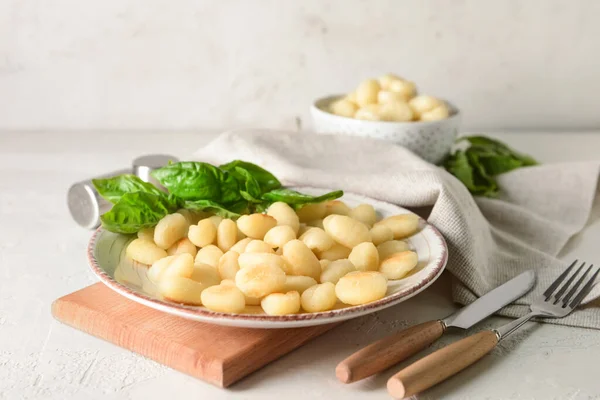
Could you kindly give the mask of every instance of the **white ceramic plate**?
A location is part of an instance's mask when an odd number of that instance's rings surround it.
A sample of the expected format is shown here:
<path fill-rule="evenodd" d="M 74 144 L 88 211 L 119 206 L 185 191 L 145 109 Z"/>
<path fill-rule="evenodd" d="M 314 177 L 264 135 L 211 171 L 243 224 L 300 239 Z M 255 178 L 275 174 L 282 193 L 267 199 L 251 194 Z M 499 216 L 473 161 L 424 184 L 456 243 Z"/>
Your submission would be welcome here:
<path fill-rule="evenodd" d="M 419 262 L 416 268 L 404 279 L 389 281 L 387 294 L 384 298 L 367 304 L 336 309 L 324 312 L 298 314 L 282 316 L 271 316 L 261 313 L 231 314 L 211 311 L 203 307 L 182 305 L 162 299 L 156 292 L 156 287 L 147 279 L 147 269 L 125 257 L 125 248 L 134 237 L 109 232 L 100 228 L 93 234 L 88 247 L 88 258 L 92 270 L 105 285 L 131 300 L 166 313 L 198 321 L 222 325 L 252 328 L 291 328 L 317 325 L 343 321 L 375 312 L 402 302 L 418 294 L 430 285 L 440 276 L 447 262 L 448 252 L 447 246 L 442 236 L 437 229 L 421 220 L 419 232 L 407 240 L 419 256 Z M 411 212 L 398 206 L 357 195 L 346 193 L 342 199 L 350 206 L 355 206 L 361 203 L 371 203 L 382 217 Z M 309 188 L 298 188 L 304 192 L 319 193 L 323 191 Z"/>

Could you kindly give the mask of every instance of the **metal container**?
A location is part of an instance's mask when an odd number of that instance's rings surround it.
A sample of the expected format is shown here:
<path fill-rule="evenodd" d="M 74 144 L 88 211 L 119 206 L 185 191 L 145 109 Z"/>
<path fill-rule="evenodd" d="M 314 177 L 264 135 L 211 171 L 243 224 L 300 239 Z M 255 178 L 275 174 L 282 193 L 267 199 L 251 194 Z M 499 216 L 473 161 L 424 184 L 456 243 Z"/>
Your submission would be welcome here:
<path fill-rule="evenodd" d="M 101 224 L 100 216 L 112 208 L 112 204 L 101 197 L 93 186 L 92 179 L 107 178 L 125 174 L 134 174 L 144 181 L 152 183 L 162 190 L 166 190 L 150 174 L 152 171 L 165 165 L 170 161 L 177 162 L 177 158 L 169 155 L 147 155 L 136 158 L 132 164 L 132 168 L 120 170 L 75 183 L 69 189 L 67 195 L 67 204 L 72 217 L 77 224 L 87 229 L 95 229 Z"/>

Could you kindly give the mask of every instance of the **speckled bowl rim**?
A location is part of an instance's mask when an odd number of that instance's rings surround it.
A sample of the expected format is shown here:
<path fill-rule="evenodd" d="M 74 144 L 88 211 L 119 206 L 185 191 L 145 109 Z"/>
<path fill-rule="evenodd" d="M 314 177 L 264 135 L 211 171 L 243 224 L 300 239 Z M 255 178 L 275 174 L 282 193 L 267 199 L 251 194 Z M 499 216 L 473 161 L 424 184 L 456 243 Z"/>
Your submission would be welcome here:
<path fill-rule="evenodd" d="M 410 121 L 406 122 L 388 121 L 376 121 L 362 120 L 336 115 L 328 112 L 319 107 L 318 104 L 322 102 L 326 102 L 330 103 L 346 96 L 343 94 L 335 94 L 319 98 L 314 101 L 311 106 L 311 112 L 318 114 L 325 118 L 331 118 L 332 121 L 351 121 L 357 125 L 360 125 L 373 127 L 377 125 L 384 125 L 388 127 L 397 126 L 398 128 L 411 127 L 424 127 L 444 125 L 453 120 L 459 119 L 461 114 L 460 111 L 452 102 L 442 99 L 449 107 L 451 114 L 448 118 L 432 121 Z"/>
<path fill-rule="evenodd" d="M 120 283 L 113 278 L 100 266 L 95 254 L 96 243 L 100 235 L 104 230 L 100 227 L 93 233 L 87 248 L 87 255 L 89 264 L 94 274 L 106 285 L 111 289 L 129 299 L 166 313 L 203 322 L 236 326 L 236 321 L 259 322 L 273 322 L 272 328 L 283 328 L 292 327 L 292 322 L 312 321 L 312 324 L 302 324 L 297 327 L 330 323 L 353 318 L 377 311 L 411 298 L 425 289 L 438 279 L 445 268 L 448 258 L 448 248 L 445 240 L 439 230 L 419 217 L 424 227 L 420 232 L 429 231 L 437 238 L 442 249 L 438 259 L 430 261 L 434 264 L 429 273 L 416 284 L 378 300 L 370 303 L 322 312 L 295 314 L 280 316 L 271 316 L 263 314 L 235 314 L 212 311 L 202 308 L 164 301 L 147 295 Z M 372 200 L 394 206 L 412 214 L 410 211 L 398 206 L 378 200 Z M 243 327 L 252 327 L 251 324 L 244 324 Z M 277 326 L 278 323 L 285 326 Z"/>

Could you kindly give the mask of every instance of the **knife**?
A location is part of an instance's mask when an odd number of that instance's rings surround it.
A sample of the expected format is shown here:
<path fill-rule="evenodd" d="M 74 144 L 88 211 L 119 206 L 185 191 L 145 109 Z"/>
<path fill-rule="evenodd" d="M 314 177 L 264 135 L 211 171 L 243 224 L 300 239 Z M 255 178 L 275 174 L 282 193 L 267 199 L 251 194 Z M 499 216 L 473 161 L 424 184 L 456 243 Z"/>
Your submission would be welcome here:
<path fill-rule="evenodd" d="M 386 337 L 354 353 L 337 365 L 336 370 L 336 376 L 342 383 L 351 383 L 365 378 L 382 371 L 424 349 L 440 338 L 446 329 L 450 327 L 465 329 L 469 328 L 525 294 L 534 286 L 536 279 L 534 270 L 528 270 L 487 293 L 475 301 L 443 319 L 419 324 Z"/>

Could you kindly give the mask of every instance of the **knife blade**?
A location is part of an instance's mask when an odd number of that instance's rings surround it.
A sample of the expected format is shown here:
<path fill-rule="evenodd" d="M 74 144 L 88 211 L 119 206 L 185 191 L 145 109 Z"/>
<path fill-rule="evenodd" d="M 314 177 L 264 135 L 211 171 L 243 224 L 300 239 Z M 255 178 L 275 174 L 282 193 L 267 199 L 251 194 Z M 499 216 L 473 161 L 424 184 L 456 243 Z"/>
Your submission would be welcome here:
<path fill-rule="evenodd" d="M 463 307 L 454 313 L 441 320 L 445 327 L 455 327 L 465 329 L 469 328 L 520 297 L 531 290 L 536 280 L 535 274 L 533 270 L 528 270 L 487 293 L 470 304 Z"/>
<path fill-rule="evenodd" d="M 536 279 L 534 271 L 530 270 L 517 276 L 479 298 L 475 301 L 443 319 L 426 322 L 401 331 L 377 341 L 354 353 L 337 365 L 336 370 L 336 375 L 339 380 L 345 383 L 350 383 L 365 378 L 381 371 L 407 358 L 428 346 L 441 337 L 447 327 L 453 327 L 467 329 L 528 292 L 534 286 Z"/>

